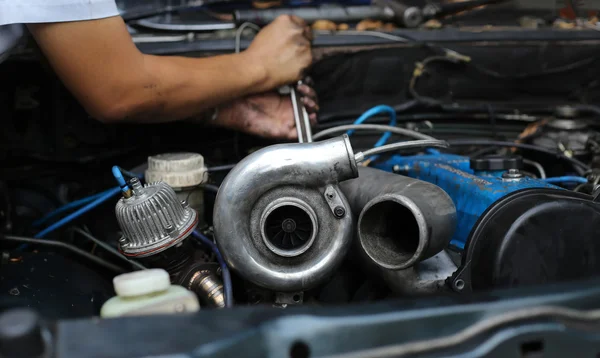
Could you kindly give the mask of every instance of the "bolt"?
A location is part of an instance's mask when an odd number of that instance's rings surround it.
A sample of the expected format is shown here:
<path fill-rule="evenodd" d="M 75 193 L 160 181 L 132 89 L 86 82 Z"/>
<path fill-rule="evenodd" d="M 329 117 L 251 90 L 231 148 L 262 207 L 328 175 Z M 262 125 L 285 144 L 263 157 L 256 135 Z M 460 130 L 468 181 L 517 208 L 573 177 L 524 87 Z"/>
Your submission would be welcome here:
<path fill-rule="evenodd" d="M 176 304 L 174 307 L 175 312 L 180 313 L 185 311 L 185 306 L 183 304 L 179 303 L 180 304 Z"/>
<path fill-rule="evenodd" d="M 175 227 L 171 224 L 169 224 L 164 228 L 166 232 L 169 236 L 174 237 L 177 235 Z"/>
<path fill-rule="evenodd" d="M 142 191 L 143 187 L 139 179 L 134 177 L 129 182 L 133 191 L 133 194 L 137 196 L 142 194 Z"/>
<path fill-rule="evenodd" d="M 335 197 L 335 193 L 333 192 L 329 192 L 326 194 L 327 198 L 332 199 Z"/>
<path fill-rule="evenodd" d="M 337 218 L 341 218 L 345 216 L 346 211 L 345 210 L 342 206 L 338 206 L 334 208 L 334 214 Z"/>
<path fill-rule="evenodd" d="M 127 240 L 124 236 L 121 236 L 119 239 L 119 243 L 121 247 L 121 248 L 125 248 L 129 246 L 129 244 Z"/>
<path fill-rule="evenodd" d="M 503 172 L 502 178 L 507 179 L 520 179 L 524 176 L 523 175 L 518 169 L 507 169 L 509 170 L 504 173 Z"/>
<path fill-rule="evenodd" d="M 183 207 L 187 207 L 188 206 L 188 202 L 186 200 L 182 200 L 181 203 L 181 204 Z"/>

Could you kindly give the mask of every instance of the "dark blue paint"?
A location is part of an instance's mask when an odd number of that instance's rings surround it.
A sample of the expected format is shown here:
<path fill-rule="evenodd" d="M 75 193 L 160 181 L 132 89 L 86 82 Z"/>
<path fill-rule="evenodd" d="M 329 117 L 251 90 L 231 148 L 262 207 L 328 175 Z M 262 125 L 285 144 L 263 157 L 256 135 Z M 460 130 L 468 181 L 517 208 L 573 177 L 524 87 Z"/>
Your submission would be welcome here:
<path fill-rule="evenodd" d="M 529 188 L 545 188 L 562 189 L 544 181 L 526 177 L 516 181 L 509 181 L 501 178 L 503 171 L 481 172 L 474 172 L 470 167 L 470 158 L 451 154 L 442 154 L 436 151 L 430 150 L 428 154 L 413 156 L 393 156 L 387 161 L 373 166 L 383 170 L 392 171 L 395 166 L 399 167 L 398 173 L 432 183 L 437 185 L 447 192 L 452 199 L 457 209 L 457 228 L 451 242 L 452 246 L 463 249 L 467 239 L 476 222 L 485 210 L 498 200 L 512 192 Z"/>

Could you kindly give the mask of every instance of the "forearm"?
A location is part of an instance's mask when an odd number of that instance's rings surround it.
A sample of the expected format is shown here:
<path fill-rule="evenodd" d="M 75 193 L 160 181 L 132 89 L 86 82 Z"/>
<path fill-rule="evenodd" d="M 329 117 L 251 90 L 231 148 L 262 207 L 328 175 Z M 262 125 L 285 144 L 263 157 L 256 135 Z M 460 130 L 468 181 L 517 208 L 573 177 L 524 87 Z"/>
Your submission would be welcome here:
<path fill-rule="evenodd" d="M 207 110 L 237 98 L 264 91 L 267 84 L 266 76 L 261 66 L 254 63 L 243 54 L 236 54 L 205 58 L 163 57 L 144 55 L 142 73 L 137 80 L 128 84 L 128 88 L 123 91 L 126 96 L 120 100 L 124 107 L 122 112 L 126 114 L 125 120 L 141 122 L 163 122 L 195 117 Z"/>
<path fill-rule="evenodd" d="M 134 45 L 122 20 L 115 17 L 100 20 L 66 23 L 40 24 L 30 25 L 30 29 L 58 75 L 75 96 L 92 116 L 105 122 L 133 121 L 142 122 L 165 122 L 197 116 L 204 111 L 232 99 L 268 89 L 269 84 L 261 65 L 245 54 L 226 55 L 209 58 L 164 57 L 144 55 Z"/>
<path fill-rule="evenodd" d="M 195 117 L 208 109 L 244 96 L 270 90 L 284 84 L 296 81 L 312 60 L 310 49 L 310 31 L 300 20 L 289 17 L 280 17 L 260 33 L 245 53 L 207 58 L 159 57 L 142 54 L 132 41 L 125 24 L 119 16 L 97 20 L 55 23 L 30 24 L 29 28 L 59 77 L 92 116 L 105 122 L 135 121 L 140 122 L 162 122 Z"/>

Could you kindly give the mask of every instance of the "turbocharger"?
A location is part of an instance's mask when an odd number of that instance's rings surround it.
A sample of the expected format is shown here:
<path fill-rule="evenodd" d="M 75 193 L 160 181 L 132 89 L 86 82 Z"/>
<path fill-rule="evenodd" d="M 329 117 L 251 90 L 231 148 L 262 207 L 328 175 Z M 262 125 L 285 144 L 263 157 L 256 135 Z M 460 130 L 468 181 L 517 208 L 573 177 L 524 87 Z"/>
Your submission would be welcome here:
<path fill-rule="evenodd" d="M 217 244 L 227 264 L 241 276 L 259 286 L 279 292 L 303 291 L 314 287 L 329 277 L 342 262 L 351 245 L 353 234 L 353 219 L 349 204 L 337 183 L 358 177 L 357 163 L 348 137 L 344 135 L 330 140 L 312 143 L 274 145 L 260 150 L 243 159 L 227 176 L 221 186 L 216 198 L 213 221 Z"/>

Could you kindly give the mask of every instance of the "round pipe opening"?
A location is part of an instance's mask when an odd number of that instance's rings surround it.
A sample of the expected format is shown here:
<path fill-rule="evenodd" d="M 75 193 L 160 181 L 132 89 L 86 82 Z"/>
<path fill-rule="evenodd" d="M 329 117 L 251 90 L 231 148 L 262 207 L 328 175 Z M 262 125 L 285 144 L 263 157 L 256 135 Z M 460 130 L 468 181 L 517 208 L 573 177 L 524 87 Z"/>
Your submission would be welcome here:
<path fill-rule="evenodd" d="M 312 244 L 316 235 L 317 227 L 315 214 L 306 204 L 300 201 L 288 201 L 278 202 L 276 201 L 264 212 L 261 219 L 262 235 L 265 245 L 273 252 L 281 256 L 290 257 L 299 255 L 305 252 Z"/>
<path fill-rule="evenodd" d="M 358 224 L 358 232 L 361 245 L 369 257 L 381 267 L 397 270 L 408 268 L 416 263 L 424 250 L 425 242 L 421 238 L 426 237 L 426 227 L 420 224 L 423 220 L 419 210 L 409 201 L 401 197 L 391 197 L 387 198 L 375 198 L 365 206 L 360 216 Z"/>

